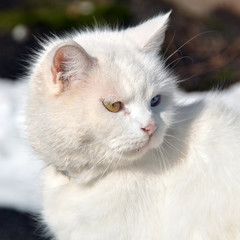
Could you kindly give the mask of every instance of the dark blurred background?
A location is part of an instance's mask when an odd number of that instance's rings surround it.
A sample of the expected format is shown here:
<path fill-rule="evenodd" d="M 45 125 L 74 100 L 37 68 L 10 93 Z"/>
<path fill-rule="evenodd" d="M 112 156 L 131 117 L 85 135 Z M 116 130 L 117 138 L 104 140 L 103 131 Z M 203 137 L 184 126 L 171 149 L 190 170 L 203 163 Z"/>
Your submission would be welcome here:
<path fill-rule="evenodd" d="M 240 80 L 240 0 L 234 0 L 118 0 L 91 0 L 86 1 L 76 0 L 0 0 L 0 78 L 6 78 L 12 81 L 17 81 L 25 74 L 29 57 L 38 47 L 37 39 L 56 34 L 62 34 L 69 30 L 80 29 L 87 25 L 91 27 L 95 23 L 124 26 L 134 25 L 143 20 L 162 12 L 173 10 L 164 45 L 161 52 L 168 60 L 166 64 L 182 79 L 180 87 L 187 91 L 203 91 L 213 89 L 224 89 Z M 0 209 L 0 240 L 33 240 L 41 239 L 36 223 L 31 215 L 8 209 Z"/>
<path fill-rule="evenodd" d="M 170 23 L 162 53 L 167 57 L 171 55 L 167 63 L 168 67 L 174 70 L 183 80 L 181 83 L 181 87 L 188 91 L 200 91 L 212 89 L 222 89 L 236 82 L 240 79 L 240 8 L 240 0 L 128 0 L 97 0 L 93 1 L 69 0 L 1 0 L 0 9 L 0 78 L 8 78 L 15 80 L 22 76 L 26 72 L 25 67 L 33 49 L 37 49 L 38 44 L 36 38 L 43 38 L 52 34 L 60 34 L 73 29 L 79 29 L 86 25 L 92 27 L 95 22 L 112 25 L 128 26 L 153 16 L 161 12 L 165 12 L 173 9 Z"/>

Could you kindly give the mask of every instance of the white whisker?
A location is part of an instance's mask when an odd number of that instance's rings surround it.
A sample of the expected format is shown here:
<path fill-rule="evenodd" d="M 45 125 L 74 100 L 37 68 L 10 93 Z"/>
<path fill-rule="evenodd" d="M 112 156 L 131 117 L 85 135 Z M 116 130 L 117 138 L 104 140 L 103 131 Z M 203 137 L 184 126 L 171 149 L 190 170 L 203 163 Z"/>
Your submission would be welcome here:
<path fill-rule="evenodd" d="M 163 55 L 163 57 L 165 57 L 167 52 L 171 45 L 175 37 L 176 33 L 177 32 L 174 32 L 173 37 L 172 36 L 171 40 L 168 45 Z"/>
<path fill-rule="evenodd" d="M 186 154 L 184 153 L 172 144 L 167 140 L 165 138 L 164 142 L 171 148 L 179 153 L 184 156 L 186 156 Z"/>
<path fill-rule="evenodd" d="M 171 70 L 178 64 L 180 60 L 185 59 L 190 59 L 192 62 L 193 64 L 193 59 L 191 57 L 187 56 L 182 56 L 178 58 L 169 63 L 166 67 L 167 68 L 169 68 L 174 62 L 175 64 L 171 67 L 170 71 Z"/>
<path fill-rule="evenodd" d="M 198 37 L 205 34 L 213 32 L 211 31 L 206 31 L 201 33 L 200 33 L 196 35 L 187 41 L 183 44 L 176 50 L 172 53 L 165 59 L 165 63 L 176 53 L 186 45 L 190 42 L 197 38 Z"/>

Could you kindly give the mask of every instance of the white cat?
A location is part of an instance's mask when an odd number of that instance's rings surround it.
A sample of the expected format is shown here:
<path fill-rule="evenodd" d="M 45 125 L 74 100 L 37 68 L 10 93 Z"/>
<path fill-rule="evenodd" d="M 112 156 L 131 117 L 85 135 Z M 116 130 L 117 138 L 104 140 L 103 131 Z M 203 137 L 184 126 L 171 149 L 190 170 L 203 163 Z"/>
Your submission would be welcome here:
<path fill-rule="evenodd" d="M 137 26 L 120 31 L 107 29 L 82 32 L 59 39 L 54 39 L 45 45 L 34 66 L 30 77 L 30 90 L 27 113 L 28 134 L 32 145 L 39 157 L 47 163 L 43 173 L 43 202 L 44 206 L 43 217 L 50 230 L 58 240 L 218 240 L 231 240 L 240 239 L 240 120 L 236 115 L 218 104 L 217 96 L 211 96 L 206 99 L 183 107 L 177 106 L 174 97 L 177 91 L 175 77 L 164 66 L 164 61 L 158 57 L 159 46 L 163 41 L 169 14 L 160 15 Z"/>

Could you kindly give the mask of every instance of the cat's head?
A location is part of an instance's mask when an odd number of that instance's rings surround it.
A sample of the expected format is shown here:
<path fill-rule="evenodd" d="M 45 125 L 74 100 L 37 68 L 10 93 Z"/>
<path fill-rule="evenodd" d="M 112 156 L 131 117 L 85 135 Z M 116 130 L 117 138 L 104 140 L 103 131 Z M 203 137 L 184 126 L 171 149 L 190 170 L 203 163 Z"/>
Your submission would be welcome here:
<path fill-rule="evenodd" d="M 27 123 L 30 140 L 34 148 L 45 161 L 52 163 L 61 168 L 80 168 L 84 165 L 93 166 L 111 164 L 121 166 L 134 162 L 141 158 L 149 151 L 160 146 L 163 140 L 166 129 L 171 125 L 173 116 L 172 101 L 175 88 L 175 78 L 165 69 L 163 61 L 159 58 L 159 48 L 163 41 L 169 14 L 160 15 L 137 26 L 120 31 L 100 30 L 85 32 L 61 39 L 55 39 L 45 46 L 44 50 L 33 68 L 30 84 L 30 93 L 28 105 Z"/>

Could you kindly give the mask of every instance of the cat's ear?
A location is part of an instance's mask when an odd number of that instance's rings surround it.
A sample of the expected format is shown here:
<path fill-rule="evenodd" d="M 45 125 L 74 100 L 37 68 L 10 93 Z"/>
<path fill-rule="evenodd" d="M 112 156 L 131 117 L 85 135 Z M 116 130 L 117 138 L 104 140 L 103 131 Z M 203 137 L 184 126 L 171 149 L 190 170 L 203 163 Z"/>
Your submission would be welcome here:
<path fill-rule="evenodd" d="M 159 15 L 136 26 L 137 27 L 129 28 L 126 32 L 127 36 L 133 40 L 139 48 L 147 52 L 156 52 L 158 51 L 160 46 L 163 42 L 165 37 L 165 32 L 171 12 L 170 10 L 168 13 Z"/>
<path fill-rule="evenodd" d="M 74 42 L 62 44 L 61 45 L 53 49 L 51 67 L 51 86 L 53 94 L 58 94 L 68 89 L 70 89 L 74 81 L 80 80 L 86 76 L 86 75 L 93 66 L 96 60 L 88 54 L 80 45 Z"/>

